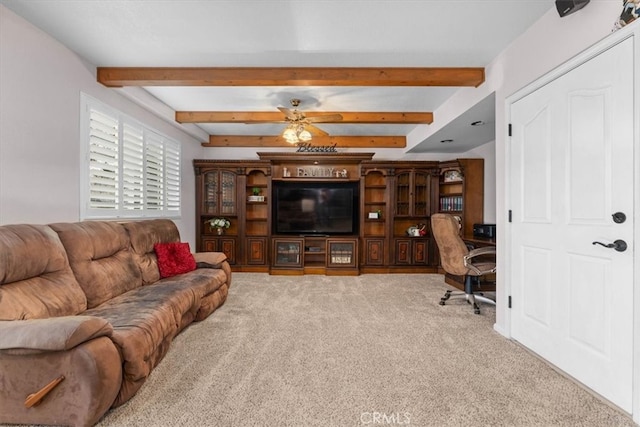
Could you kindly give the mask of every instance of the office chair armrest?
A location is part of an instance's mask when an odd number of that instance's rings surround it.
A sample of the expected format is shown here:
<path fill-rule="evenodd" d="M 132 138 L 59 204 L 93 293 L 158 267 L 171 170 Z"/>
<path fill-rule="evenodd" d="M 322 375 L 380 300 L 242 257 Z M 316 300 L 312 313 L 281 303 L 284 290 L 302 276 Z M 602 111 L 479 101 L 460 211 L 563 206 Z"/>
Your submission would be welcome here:
<path fill-rule="evenodd" d="M 494 246 L 488 246 L 484 247 L 480 247 L 472 250 L 465 256 L 465 259 L 471 259 L 478 256 L 485 255 L 495 255 L 496 253 L 496 247 Z"/>
<path fill-rule="evenodd" d="M 473 258 L 480 256 L 488 256 L 496 254 L 496 248 L 492 246 L 488 246 L 486 247 L 481 247 L 470 251 L 467 255 L 463 257 L 464 266 L 471 270 L 477 275 L 481 275 L 495 272 L 496 268 L 495 259 L 492 263 L 481 259 L 474 262 Z"/>

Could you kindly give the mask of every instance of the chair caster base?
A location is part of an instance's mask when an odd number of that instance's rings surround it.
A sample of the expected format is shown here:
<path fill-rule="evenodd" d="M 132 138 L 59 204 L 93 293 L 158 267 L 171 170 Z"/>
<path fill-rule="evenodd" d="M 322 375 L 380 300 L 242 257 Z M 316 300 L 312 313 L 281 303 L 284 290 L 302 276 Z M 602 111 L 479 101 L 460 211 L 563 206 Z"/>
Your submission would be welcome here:
<path fill-rule="evenodd" d="M 446 301 L 450 298 L 452 292 L 451 290 L 447 290 L 445 293 L 445 295 L 440 299 L 439 304 L 444 306 Z"/>
<path fill-rule="evenodd" d="M 480 307 L 476 301 L 476 297 L 484 301 L 495 303 L 494 301 L 484 297 L 482 293 L 463 293 L 459 296 L 465 296 L 467 304 L 472 305 L 475 314 L 481 314 Z M 452 295 L 454 295 L 452 290 L 447 290 L 443 296 L 438 303 L 439 305 L 444 306 L 447 300 L 449 300 Z"/>

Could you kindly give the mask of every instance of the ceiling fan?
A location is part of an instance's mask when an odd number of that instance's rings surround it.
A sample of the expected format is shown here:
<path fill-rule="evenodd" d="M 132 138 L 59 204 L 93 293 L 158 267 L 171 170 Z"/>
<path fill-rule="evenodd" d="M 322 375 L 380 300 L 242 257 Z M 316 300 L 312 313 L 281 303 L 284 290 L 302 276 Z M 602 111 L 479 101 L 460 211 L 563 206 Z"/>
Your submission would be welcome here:
<path fill-rule="evenodd" d="M 342 120 L 342 115 L 338 114 L 315 115 L 311 117 L 306 117 L 305 114 L 297 109 L 300 104 L 301 100 L 295 98 L 290 100 L 293 109 L 282 107 L 277 107 L 285 116 L 285 120 L 289 123 L 285 129 L 282 135 L 285 140 L 290 143 L 307 142 L 312 139 L 312 135 L 323 136 L 328 136 L 328 133 L 317 127 L 311 123 L 334 122 Z"/>

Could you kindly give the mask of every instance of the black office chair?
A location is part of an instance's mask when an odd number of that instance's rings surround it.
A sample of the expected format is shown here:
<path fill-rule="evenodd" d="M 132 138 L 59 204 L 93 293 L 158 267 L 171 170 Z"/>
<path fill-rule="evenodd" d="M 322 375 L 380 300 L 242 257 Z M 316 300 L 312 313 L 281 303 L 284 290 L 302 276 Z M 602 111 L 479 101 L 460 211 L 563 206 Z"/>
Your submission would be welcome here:
<path fill-rule="evenodd" d="M 480 309 L 477 300 L 495 305 L 495 297 L 492 298 L 479 291 L 474 291 L 474 285 L 478 287 L 480 277 L 487 274 L 495 273 L 496 269 L 495 254 L 495 247 L 483 247 L 470 250 L 460 236 L 460 226 L 458 220 L 450 214 L 433 214 L 431 218 L 432 234 L 437 244 L 440 255 L 441 267 L 449 274 L 464 276 L 464 292 L 454 292 L 448 289 L 438 304 L 443 305 L 453 295 L 464 296 L 473 307 L 475 314 L 480 314 Z M 487 261 L 488 256 L 491 260 Z"/>

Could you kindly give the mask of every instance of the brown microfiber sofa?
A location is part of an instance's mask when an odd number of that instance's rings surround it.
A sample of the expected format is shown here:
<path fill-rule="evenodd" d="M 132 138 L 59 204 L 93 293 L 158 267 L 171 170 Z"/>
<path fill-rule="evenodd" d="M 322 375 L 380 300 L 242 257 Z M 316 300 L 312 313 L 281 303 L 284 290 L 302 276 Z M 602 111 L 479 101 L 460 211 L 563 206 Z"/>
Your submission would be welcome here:
<path fill-rule="evenodd" d="M 231 281 L 231 271 L 224 254 L 215 252 L 193 254 L 199 268 L 187 273 L 161 279 L 153 244 L 180 241 L 178 230 L 172 221 L 160 219 L 123 223 L 104 221 L 90 221 L 44 225 L 0 225 L 0 423 L 71 425 L 82 426 L 95 424 L 109 408 L 120 405 L 132 397 L 167 352 L 174 337 L 193 321 L 203 320 L 224 303 Z M 65 378 L 47 394 L 46 386 L 61 377 Z"/>

